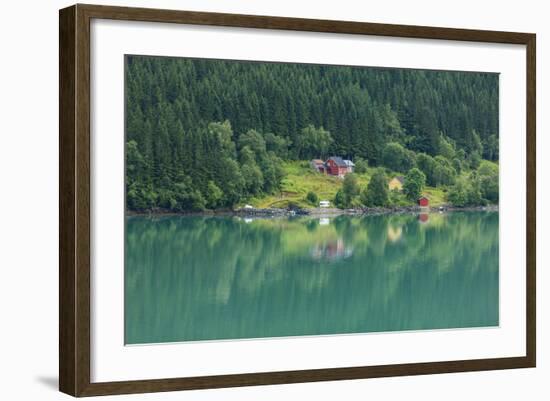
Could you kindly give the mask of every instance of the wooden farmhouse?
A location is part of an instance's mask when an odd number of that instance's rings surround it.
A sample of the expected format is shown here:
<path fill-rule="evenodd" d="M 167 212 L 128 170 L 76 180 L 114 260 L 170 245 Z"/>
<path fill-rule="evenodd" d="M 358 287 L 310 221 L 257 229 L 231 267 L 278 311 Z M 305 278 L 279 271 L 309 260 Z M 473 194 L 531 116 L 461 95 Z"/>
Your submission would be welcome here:
<path fill-rule="evenodd" d="M 355 165 L 351 160 L 346 160 L 340 157 L 336 156 L 331 156 L 325 163 L 320 159 L 313 159 L 310 163 L 312 167 L 317 171 L 324 174 L 342 177 L 349 173 L 353 173 Z"/>

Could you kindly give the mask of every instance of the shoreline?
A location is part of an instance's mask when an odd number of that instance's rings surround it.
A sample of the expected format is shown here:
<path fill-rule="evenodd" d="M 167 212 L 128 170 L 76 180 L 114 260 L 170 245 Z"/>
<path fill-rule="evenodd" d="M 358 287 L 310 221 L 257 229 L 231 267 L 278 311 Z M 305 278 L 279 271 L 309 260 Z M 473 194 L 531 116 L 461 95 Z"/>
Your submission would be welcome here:
<path fill-rule="evenodd" d="M 158 210 L 138 212 L 139 211 L 126 211 L 125 216 L 129 217 L 148 216 L 152 217 L 189 216 L 201 216 L 208 217 L 227 216 L 268 218 L 277 217 L 321 217 L 325 216 L 329 217 L 342 215 L 365 216 L 411 214 L 436 213 L 459 212 L 492 212 L 499 211 L 499 205 L 487 205 L 485 206 L 474 206 L 462 207 L 448 206 L 426 207 L 413 206 L 395 207 L 372 207 L 343 209 L 331 208 L 320 208 L 298 209 L 260 208 L 246 209 L 242 208 L 233 210 L 211 210 L 196 212 L 176 212 L 168 210 Z"/>

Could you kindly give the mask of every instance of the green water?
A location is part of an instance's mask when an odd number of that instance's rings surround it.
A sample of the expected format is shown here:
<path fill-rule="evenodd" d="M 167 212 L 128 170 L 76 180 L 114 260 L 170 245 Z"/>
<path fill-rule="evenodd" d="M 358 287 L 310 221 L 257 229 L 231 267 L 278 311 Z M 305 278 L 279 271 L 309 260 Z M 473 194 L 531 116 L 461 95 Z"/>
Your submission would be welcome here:
<path fill-rule="evenodd" d="M 126 229 L 125 304 L 125 344 L 370 332 L 495 326 L 499 324 L 498 231 L 498 212 L 465 212 L 448 214 L 375 216 L 359 217 L 341 216 L 329 219 L 307 218 L 246 220 L 233 217 L 128 217 Z"/>

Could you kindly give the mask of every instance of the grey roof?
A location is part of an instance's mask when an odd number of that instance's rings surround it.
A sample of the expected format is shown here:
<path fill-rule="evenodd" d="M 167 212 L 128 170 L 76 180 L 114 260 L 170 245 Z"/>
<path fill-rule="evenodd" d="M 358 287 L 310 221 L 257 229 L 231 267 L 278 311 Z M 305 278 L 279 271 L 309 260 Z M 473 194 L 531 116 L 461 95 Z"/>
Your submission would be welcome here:
<path fill-rule="evenodd" d="M 354 167 L 356 165 L 350 160 L 343 160 L 346 166 L 350 167 Z"/>
<path fill-rule="evenodd" d="M 333 156 L 329 158 L 329 160 L 333 160 L 336 164 L 337 166 L 342 167 L 347 167 L 347 165 L 341 157 Z"/>

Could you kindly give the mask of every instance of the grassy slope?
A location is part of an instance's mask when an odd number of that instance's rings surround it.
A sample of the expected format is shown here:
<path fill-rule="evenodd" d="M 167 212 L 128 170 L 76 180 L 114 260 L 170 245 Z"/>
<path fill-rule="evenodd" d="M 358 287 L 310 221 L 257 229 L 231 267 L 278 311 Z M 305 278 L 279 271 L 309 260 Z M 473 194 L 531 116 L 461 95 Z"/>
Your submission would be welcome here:
<path fill-rule="evenodd" d="M 283 164 L 285 175 L 282 181 L 282 194 L 270 195 L 260 198 L 251 199 L 248 203 L 256 207 L 285 207 L 291 201 L 296 203 L 302 207 L 313 207 L 305 199 L 308 192 L 312 191 L 316 193 L 320 200 L 328 200 L 332 201 L 337 191 L 341 188 L 343 180 L 336 177 L 324 175 L 316 172 L 312 169 L 307 161 L 290 161 Z"/>
<path fill-rule="evenodd" d="M 245 202 L 253 206 L 261 208 L 274 207 L 286 207 L 289 202 L 293 202 L 301 207 L 308 208 L 314 207 L 304 199 L 309 191 L 315 192 L 318 196 L 320 200 L 328 200 L 332 202 L 336 193 L 342 186 L 343 179 L 318 173 L 311 168 L 308 161 L 289 161 L 283 163 L 283 168 L 285 172 L 285 176 L 282 182 L 282 194 L 269 195 L 259 198 L 253 198 Z M 441 188 L 425 187 L 424 194 L 430 198 L 430 202 L 432 206 L 436 206 L 445 203 L 445 194 Z M 357 174 L 359 186 L 362 189 L 367 186 L 374 169 L 369 168 L 367 172 L 363 174 Z"/>

